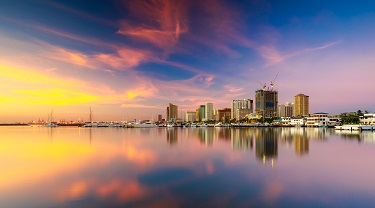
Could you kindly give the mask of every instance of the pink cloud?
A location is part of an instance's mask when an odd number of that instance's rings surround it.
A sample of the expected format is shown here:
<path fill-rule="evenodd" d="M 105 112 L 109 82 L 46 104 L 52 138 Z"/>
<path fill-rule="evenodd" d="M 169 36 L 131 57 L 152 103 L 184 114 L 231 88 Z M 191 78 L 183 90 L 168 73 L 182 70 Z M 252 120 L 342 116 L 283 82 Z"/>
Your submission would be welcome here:
<path fill-rule="evenodd" d="M 117 33 L 120 34 L 132 37 L 138 40 L 145 41 L 161 48 L 168 48 L 174 46 L 177 42 L 181 34 L 187 32 L 187 27 L 185 23 L 185 16 L 183 1 L 161 0 L 154 0 L 150 1 L 137 1 L 129 2 L 127 5 L 135 18 L 142 19 L 146 24 L 135 26 L 128 22 L 123 21 L 120 28 Z"/>

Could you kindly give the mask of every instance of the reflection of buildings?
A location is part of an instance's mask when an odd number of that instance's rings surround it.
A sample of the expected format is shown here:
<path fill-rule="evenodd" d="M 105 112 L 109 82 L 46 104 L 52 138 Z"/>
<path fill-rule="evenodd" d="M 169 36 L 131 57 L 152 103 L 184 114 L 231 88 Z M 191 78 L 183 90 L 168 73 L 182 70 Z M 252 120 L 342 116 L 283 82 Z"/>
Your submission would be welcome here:
<path fill-rule="evenodd" d="M 277 158 L 278 152 L 278 144 L 277 135 L 273 128 L 261 128 L 263 129 L 259 129 L 260 134 L 259 135 L 256 139 L 256 157 L 259 159 L 263 160 L 263 163 L 266 163 L 266 160 L 271 159 L 272 165 L 274 160 L 272 159 Z"/>
<path fill-rule="evenodd" d="M 307 135 L 305 131 L 302 135 L 300 134 L 296 134 L 294 135 L 294 139 L 295 151 L 296 155 L 300 155 L 301 156 L 307 154 L 308 154 L 309 150 L 309 138 L 308 140 Z"/>
<path fill-rule="evenodd" d="M 167 128 L 167 142 L 171 145 L 176 144 L 178 140 L 178 130 L 180 129 L 174 128 Z"/>
<path fill-rule="evenodd" d="M 215 128 L 217 136 L 218 141 L 219 140 L 230 141 L 231 139 L 231 128 Z"/>
<path fill-rule="evenodd" d="M 232 128 L 231 131 L 231 138 L 232 148 L 235 150 L 249 150 L 253 148 L 253 138 L 254 134 L 253 130 L 255 129 L 243 128 Z"/>
<path fill-rule="evenodd" d="M 213 141 L 214 133 L 215 129 L 213 128 L 198 128 L 197 131 L 196 130 L 199 139 L 202 144 L 204 143 L 207 146 L 211 146 L 213 145 Z"/>

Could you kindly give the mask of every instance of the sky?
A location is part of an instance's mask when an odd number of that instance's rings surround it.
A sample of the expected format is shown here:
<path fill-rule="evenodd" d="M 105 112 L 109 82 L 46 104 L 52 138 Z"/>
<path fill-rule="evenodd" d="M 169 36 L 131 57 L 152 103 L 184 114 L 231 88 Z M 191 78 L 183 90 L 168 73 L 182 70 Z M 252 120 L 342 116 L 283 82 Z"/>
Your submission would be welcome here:
<path fill-rule="evenodd" d="M 55 120 L 88 120 L 91 107 L 95 120 L 110 120 L 155 119 L 158 114 L 165 116 L 168 103 L 178 105 L 181 116 L 187 110 L 195 110 L 200 105 L 211 101 L 215 108 L 230 107 L 233 99 L 255 99 L 255 91 L 262 88 L 261 83 L 269 85 L 275 79 L 275 88 L 279 93 L 279 104 L 294 101 L 294 96 L 302 93 L 310 96 L 310 113 L 325 112 L 332 114 L 362 110 L 375 111 L 375 98 L 373 94 L 375 87 L 375 2 L 371 1 L 328 1 L 204 0 L 176 0 L 56 1 L 32 0 L 19 1 L 3 0 L 0 5 L 0 122 L 25 122 L 46 118 L 51 111 Z"/>

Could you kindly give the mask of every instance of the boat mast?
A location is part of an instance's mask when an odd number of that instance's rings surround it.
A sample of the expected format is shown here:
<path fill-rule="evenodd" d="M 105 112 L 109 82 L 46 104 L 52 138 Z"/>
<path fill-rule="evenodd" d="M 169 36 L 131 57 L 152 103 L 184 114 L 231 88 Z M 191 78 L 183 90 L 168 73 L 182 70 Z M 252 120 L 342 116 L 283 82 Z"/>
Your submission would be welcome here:
<path fill-rule="evenodd" d="M 89 118 L 91 124 L 92 122 L 92 110 L 90 106 L 90 113 Z"/>

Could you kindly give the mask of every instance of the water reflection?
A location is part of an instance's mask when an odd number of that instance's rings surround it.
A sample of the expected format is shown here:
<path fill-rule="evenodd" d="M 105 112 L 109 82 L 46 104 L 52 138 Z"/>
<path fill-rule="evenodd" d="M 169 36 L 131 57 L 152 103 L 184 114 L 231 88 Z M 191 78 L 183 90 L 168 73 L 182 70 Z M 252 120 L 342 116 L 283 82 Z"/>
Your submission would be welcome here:
<path fill-rule="evenodd" d="M 174 128 L 167 128 L 167 143 L 171 146 L 175 144 L 177 144 L 178 138 L 178 129 Z"/>
<path fill-rule="evenodd" d="M 258 135 L 256 139 L 256 158 L 262 160 L 264 164 L 269 160 L 271 161 L 272 165 L 273 165 L 275 157 L 276 159 L 278 155 L 278 141 L 277 136 L 276 129 L 272 128 L 261 128 L 263 129 L 259 129 Z"/>
<path fill-rule="evenodd" d="M 0 128 L 0 164 L 3 168 L 0 174 L 0 207 L 188 207 L 255 207 L 264 206 L 299 207 L 308 205 L 313 207 L 336 206 L 372 206 L 375 202 L 375 188 L 370 182 L 375 174 L 375 167 L 369 166 L 367 158 L 375 158 L 375 145 L 366 143 L 357 144 L 357 139 L 367 142 L 374 141 L 374 132 L 351 133 L 356 137 L 353 143 L 345 134 L 336 132 L 332 129 L 304 128 L 194 128 L 116 129 L 112 128 L 94 129 L 77 128 L 35 129 L 29 128 Z"/>

